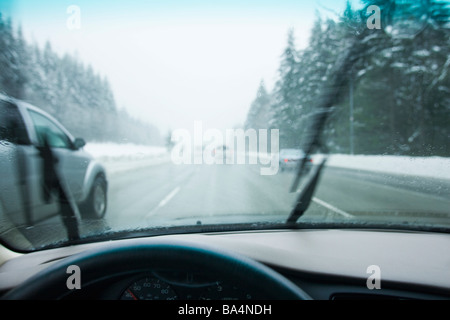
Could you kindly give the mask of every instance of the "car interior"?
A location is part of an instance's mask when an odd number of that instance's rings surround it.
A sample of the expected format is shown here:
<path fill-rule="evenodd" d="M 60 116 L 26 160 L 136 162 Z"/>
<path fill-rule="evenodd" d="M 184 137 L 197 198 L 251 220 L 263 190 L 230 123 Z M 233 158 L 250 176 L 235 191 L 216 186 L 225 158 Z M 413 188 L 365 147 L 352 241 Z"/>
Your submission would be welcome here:
<path fill-rule="evenodd" d="M 447 251 L 450 239 L 446 234 L 392 230 L 365 230 L 351 229 L 331 230 L 297 229 L 283 230 L 236 231 L 196 234 L 168 235 L 101 242 L 53 249 L 27 254 L 16 253 L 2 247 L 2 264 L 0 270 L 2 298 L 59 299 L 127 299 L 127 289 L 143 281 L 150 284 L 157 283 L 169 287 L 181 288 L 179 299 L 247 299 L 256 297 L 260 299 L 313 299 L 328 300 L 351 299 L 448 299 L 450 295 L 450 286 L 448 274 L 449 258 Z M 69 265 L 81 265 L 81 290 L 68 290 L 65 284 L 70 274 L 66 272 Z M 367 284 L 374 281 L 368 268 L 373 265 L 379 266 L 379 288 L 374 288 Z M 154 296 L 150 289 L 145 294 Z"/>

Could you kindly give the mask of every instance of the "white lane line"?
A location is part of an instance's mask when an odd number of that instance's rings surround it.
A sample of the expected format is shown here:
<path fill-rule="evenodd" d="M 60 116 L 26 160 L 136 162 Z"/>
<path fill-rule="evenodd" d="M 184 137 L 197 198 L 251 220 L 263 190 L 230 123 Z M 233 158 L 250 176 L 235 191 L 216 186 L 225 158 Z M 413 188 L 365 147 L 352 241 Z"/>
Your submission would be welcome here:
<path fill-rule="evenodd" d="M 177 187 L 162 200 L 161 201 L 158 206 L 161 207 L 166 205 L 180 190 L 180 187 Z"/>
<path fill-rule="evenodd" d="M 164 206 L 179 192 L 181 188 L 180 187 L 176 187 L 175 189 L 171 191 L 168 195 L 161 200 L 157 206 L 150 211 L 147 215 L 147 217 L 152 215 L 159 209 Z"/>
<path fill-rule="evenodd" d="M 324 207 L 341 215 L 347 218 L 354 218 L 354 216 L 342 210 L 337 208 L 326 202 L 315 197 L 313 197 L 312 200 L 316 203 Z"/>

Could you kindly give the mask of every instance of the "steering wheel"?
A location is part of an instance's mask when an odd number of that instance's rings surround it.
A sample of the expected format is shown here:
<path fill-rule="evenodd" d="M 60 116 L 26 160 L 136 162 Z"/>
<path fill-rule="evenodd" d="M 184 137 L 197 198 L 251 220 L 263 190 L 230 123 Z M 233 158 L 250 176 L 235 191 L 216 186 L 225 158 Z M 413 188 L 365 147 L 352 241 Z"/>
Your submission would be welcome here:
<path fill-rule="evenodd" d="M 150 241 L 146 239 L 138 239 L 134 240 L 128 240 L 118 243 L 85 251 L 57 262 L 28 279 L 19 286 L 8 292 L 3 298 L 7 300 L 19 300 L 62 299 L 69 296 L 74 291 L 69 289 L 66 283 L 71 273 L 67 274 L 68 267 L 73 265 L 78 266 L 80 271 L 81 289 L 89 290 L 89 286 L 110 277 L 152 270 L 181 269 L 186 270 L 204 270 L 212 273 L 222 280 L 237 284 L 249 292 L 257 293 L 264 299 L 292 300 L 296 299 L 307 300 L 311 299 L 306 293 L 290 281 L 265 265 L 243 256 L 207 246 L 176 241 Z"/>

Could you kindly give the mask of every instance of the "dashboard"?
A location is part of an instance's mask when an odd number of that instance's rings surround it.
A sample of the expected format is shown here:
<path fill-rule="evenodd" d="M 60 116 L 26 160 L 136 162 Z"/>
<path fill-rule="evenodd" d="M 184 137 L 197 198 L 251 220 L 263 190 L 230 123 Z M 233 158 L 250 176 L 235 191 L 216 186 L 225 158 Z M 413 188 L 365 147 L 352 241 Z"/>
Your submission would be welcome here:
<path fill-rule="evenodd" d="M 129 276 L 112 278 L 100 284 L 92 286 L 89 290 L 89 295 L 81 292 L 72 294 L 70 299 L 95 299 L 118 300 L 247 300 L 258 299 L 257 295 L 252 294 L 236 284 L 232 284 L 219 280 L 215 275 L 202 272 L 188 272 L 172 271 L 162 270 L 164 271 L 151 272 Z"/>
<path fill-rule="evenodd" d="M 137 254 L 141 244 L 158 244 L 174 241 L 202 246 L 206 243 L 215 250 L 233 253 L 260 264 L 282 277 L 304 292 L 306 297 L 319 300 L 364 299 L 450 299 L 450 256 L 447 251 L 450 246 L 450 235 L 442 233 L 410 232 L 391 230 L 334 230 L 272 230 L 173 235 L 93 243 L 40 251 L 26 254 L 10 254 L 8 259 L 0 266 L 0 294 L 7 294 L 11 289 L 22 286 L 25 281 L 61 262 L 89 251 L 110 247 L 112 243 L 130 246 L 137 244 Z M 227 276 L 209 269 L 209 262 L 198 265 L 182 263 L 168 267 L 160 266 L 140 266 L 124 261 L 121 271 L 102 274 L 101 268 L 93 270 L 92 279 L 98 280 L 85 282 L 86 274 L 82 274 L 82 290 L 74 290 L 63 299 L 151 300 L 230 300 L 265 299 L 264 293 L 245 283 L 246 274 Z M 379 288 L 370 288 L 369 283 L 374 278 L 370 266 L 378 266 Z M 0 255 L 4 257 L 7 249 L 1 248 Z M 185 261 L 191 261 L 188 254 Z"/>

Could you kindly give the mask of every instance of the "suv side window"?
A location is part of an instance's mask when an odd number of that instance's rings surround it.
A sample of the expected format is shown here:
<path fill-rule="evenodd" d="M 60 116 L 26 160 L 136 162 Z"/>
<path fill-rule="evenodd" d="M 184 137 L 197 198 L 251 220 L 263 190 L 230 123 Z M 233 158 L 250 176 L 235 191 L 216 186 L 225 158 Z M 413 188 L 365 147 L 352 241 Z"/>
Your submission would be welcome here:
<path fill-rule="evenodd" d="M 44 139 L 46 135 L 48 140 L 49 146 L 55 148 L 65 148 L 70 149 L 72 146 L 70 140 L 64 132 L 52 121 L 43 115 L 39 113 L 32 110 L 28 111 L 33 122 L 34 126 L 38 139 L 39 146 L 44 146 Z"/>
<path fill-rule="evenodd" d="M 17 107 L 13 104 L 7 101 L 0 100 L 0 139 L 12 143 L 25 145 L 30 143 L 30 142 L 24 122 L 20 113 Z"/>

